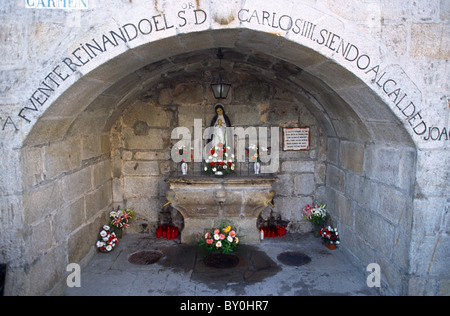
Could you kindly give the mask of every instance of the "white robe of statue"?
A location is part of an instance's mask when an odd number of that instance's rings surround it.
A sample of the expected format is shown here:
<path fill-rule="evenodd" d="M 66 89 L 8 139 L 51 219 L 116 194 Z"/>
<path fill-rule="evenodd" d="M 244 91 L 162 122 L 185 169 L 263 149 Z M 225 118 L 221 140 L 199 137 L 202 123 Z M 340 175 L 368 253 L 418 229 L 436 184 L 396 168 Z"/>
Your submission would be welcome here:
<path fill-rule="evenodd" d="M 212 142 L 212 146 L 217 148 L 218 147 L 222 148 L 221 146 L 226 146 L 227 141 L 226 140 L 227 135 L 226 130 L 227 126 L 224 118 L 223 115 L 219 115 L 216 122 L 214 126 L 214 132 Z M 219 144 L 221 145 L 220 147 Z"/>

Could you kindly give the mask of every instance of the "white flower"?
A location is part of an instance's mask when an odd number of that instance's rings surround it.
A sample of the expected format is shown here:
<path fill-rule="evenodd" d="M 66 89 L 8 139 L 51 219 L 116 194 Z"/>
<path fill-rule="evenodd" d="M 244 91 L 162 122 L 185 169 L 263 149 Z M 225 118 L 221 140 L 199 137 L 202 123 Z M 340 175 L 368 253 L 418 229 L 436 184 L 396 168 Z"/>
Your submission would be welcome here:
<path fill-rule="evenodd" d="M 106 244 L 102 243 L 104 242 L 98 241 L 96 245 L 98 247 L 96 248 L 101 248 L 102 247 Z"/>
<path fill-rule="evenodd" d="M 221 241 L 219 241 L 216 243 L 216 247 L 218 248 L 222 247 L 222 245 Z"/>
<path fill-rule="evenodd" d="M 102 240 L 105 242 L 107 242 L 109 239 L 109 237 L 104 237 Z"/>
<path fill-rule="evenodd" d="M 206 167 L 205 166 L 204 171 L 207 171 L 209 169 Z"/>
<path fill-rule="evenodd" d="M 230 236 L 228 236 L 227 239 L 231 244 L 233 242 L 233 238 Z"/>
<path fill-rule="evenodd" d="M 105 231 L 109 231 L 110 230 L 110 226 L 106 225 L 104 225 L 103 228 Z"/>
<path fill-rule="evenodd" d="M 107 232 L 104 230 L 103 229 L 100 233 L 101 238 L 102 237 L 106 237 L 107 236 Z"/>
<path fill-rule="evenodd" d="M 218 170 L 215 168 L 213 168 L 212 171 L 215 172 Z"/>
<path fill-rule="evenodd" d="M 106 249 L 108 252 L 112 250 L 113 249 L 111 245 L 108 245 L 107 247 L 106 245 Z"/>
<path fill-rule="evenodd" d="M 214 237 L 215 240 L 219 240 L 220 238 L 218 234 L 215 234 Z"/>

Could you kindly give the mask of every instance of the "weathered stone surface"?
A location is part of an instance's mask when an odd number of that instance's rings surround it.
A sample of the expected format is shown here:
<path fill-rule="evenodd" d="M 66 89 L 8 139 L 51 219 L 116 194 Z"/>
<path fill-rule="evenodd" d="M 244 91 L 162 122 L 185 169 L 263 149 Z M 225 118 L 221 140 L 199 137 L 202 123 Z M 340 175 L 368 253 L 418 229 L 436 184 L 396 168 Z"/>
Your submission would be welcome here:
<path fill-rule="evenodd" d="M 77 169 L 81 166 L 81 144 L 80 140 L 76 138 L 73 138 L 66 141 L 57 143 L 50 144 L 45 151 L 45 178 L 50 179 L 54 178 L 62 173 L 66 171 Z"/>
<path fill-rule="evenodd" d="M 361 173 L 363 172 L 364 164 L 364 145 L 355 143 L 347 142 L 341 142 L 340 155 L 343 167 L 354 172 Z"/>
<path fill-rule="evenodd" d="M 279 180 L 274 177 L 267 176 L 263 177 L 230 177 L 219 179 L 211 177 L 177 178 L 169 178 L 166 180 L 170 185 L 170 190 L 165 193 L 168 200 L 184 217 L 184 229 L 181 236 L 181 242 L 186 243 L 198 238 L 198 233 L 209 227 L 203 225 L 207 222 L 213 222 L 221 218 L 235 219 L 236 223 L 240 228 L 240 233 L 246 236 L 247 241 L 255 241 L 259 240 L 259 231 L 257 227 L 257 219 L 263 209 L 267 207 L 269 202 L 273 199 L 275 193 L 272 189 L 272 184 Z"/>
<path fill-rule="evenodd" d="M 448 59 L 450 55 L 449 46 L 442 40 L 444 32 L 449 29 L 444 26 L 446 25 L 431 23 L 418 23 L 412 25 L 411 31 L 412 45 L 410 52 L 411 57 L 417 59 Z"/>
<path fill-rule="evenodd" d="M 4 27 L 0 32 L 0 50 L 5 53 L 0 63 L 0 153 L 2 158 L 0 186 L 1 215 L 0 262 L 10 262 L 8 294 L 44 294 L 64 277 L 67 260 L 79 260 L 88 253 L 103 221 L 100 214 L 129 203 L 146 220 L 155 222 L 168 187 L 164 180 L 177 166 L 170 162 L 171 130 L 179 125 L 191 128 L 196 117 L 209 126 L 215 101 L 208 86 L 217 71 L 217 47 L 223 47 L 225 57 L 222 65 L 232 86 L 231 94 L 223 101 L 234 126 L 311 126 L 311 150 L 306 152 L 281 152 L 274 211 L 300 230 L 307 229 L 298 211 L 310 202 L 327 203 L 331 221 L 342 231 L 342 248 L 362 271 L 368 263 L 378 262 L 384 271 L 383 288 L 389 294 L 441 294 L 446 292 L 448 280 L 447 210 L 448 198 L 448 109 L 449 1 L 368 1 L 363 5 L 358 1 L 267 1 L 251 0 L 226 3 L 203 0 L 193 4 L 168 1 L 113 1 L 103 6 L 103 1 L 92 3 L 89 10 L 66 12 L 28 9 L 12 0 L 2 5 L 0 14 Z M 359 234 L 375 232 L 361 226 L 372 223 L 382 233 L 369 240 Z M 223 210 L 234 217 L 239 211 L 232 208 Z M 248 174 L 252 167 L 244 166 L 241 171 Z"/>

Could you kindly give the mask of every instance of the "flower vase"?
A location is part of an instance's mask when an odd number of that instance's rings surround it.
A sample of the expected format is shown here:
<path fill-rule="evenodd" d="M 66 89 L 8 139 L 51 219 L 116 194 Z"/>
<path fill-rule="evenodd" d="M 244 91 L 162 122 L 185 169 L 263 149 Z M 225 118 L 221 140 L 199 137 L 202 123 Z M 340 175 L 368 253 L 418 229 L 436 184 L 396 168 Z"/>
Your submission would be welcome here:
<path fill-rule="evenodd" d="M 323 226 L 322 224 L 314 224 L 313 233 L 315 238 L 321 237 L 321 236 L 320 232 Z"/>
<path fill-rule="evenodd" d="M 336 244 L 330 244 L 329 242 L 325 241 L 325 245 L 328 249 L 333 250 L 337 249 L 336 248 Z"/>
<path fill-rule="evenodd" d="M 115 233 L 117 237 L 117 238 L 121 239 L 123 236 L 123 228 L 114 227 L 113 230 Z"/>
<path fill-rule="evenodd" d="M 261 164 L 259 162 L 255 162 L 254 165 L 254 173 L 255 175 L 259 175 L 260 174 Z"/>
<path fill-rule="evenodd" d="M 182 162 L 184 163 L 181 163 L 181 171 L 183 176 L 187 175 L 188 170 L 188 166 L 186 162 Z"/>

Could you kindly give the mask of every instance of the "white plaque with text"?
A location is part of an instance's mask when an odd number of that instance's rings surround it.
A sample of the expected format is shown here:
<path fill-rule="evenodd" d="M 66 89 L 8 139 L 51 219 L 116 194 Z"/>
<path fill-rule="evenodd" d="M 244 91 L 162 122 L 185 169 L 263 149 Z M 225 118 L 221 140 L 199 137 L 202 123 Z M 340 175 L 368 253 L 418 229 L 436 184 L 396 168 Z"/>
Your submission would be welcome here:
<path fill-rule="evenodd" d="M 293 127 L 291 128 L 283 128 L 283 151 L 293 151 L 310 150 L 310 127 Z"/>

